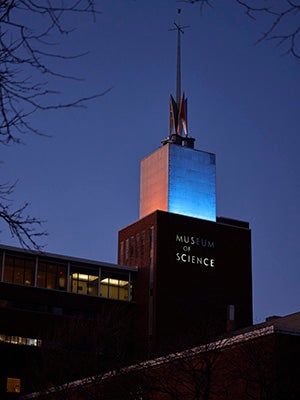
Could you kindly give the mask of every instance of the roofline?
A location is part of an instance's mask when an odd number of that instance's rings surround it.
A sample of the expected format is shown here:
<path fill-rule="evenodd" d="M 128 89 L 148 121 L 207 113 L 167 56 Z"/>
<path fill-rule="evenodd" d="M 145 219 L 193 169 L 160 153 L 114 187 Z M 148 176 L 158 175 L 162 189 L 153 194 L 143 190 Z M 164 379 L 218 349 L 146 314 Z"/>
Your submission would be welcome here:
<path fill-rule="evenodd" d="M 113 370 L 103 374 L 102 376 L 97 376 L 97 375 L 67 383 L 59 387 L 53 387 L 42 392 L 36 392 L 22 397 L 23 400 L 27 400 L 37 398 L 42 394 L 45 395 L 53 393 L 59 390 L 63 390 L 65 388 L 72 389 L 82 385 L 88 385 L 100 380 L 104 381 L 120 374 L 141 370 L 145 368 L 156 367 L 179 359 L 196 356 L 206 351 L 209 351 L 226 348 L 239 343 L 266 336 L 276 333 L 296 336 L 300 336 L 300 329 L 294 329 L 275 326 L 277 325 L 273 324 L 262 328 L 254 329 L 251 331 L 224 338 L 199 346 L 179 352 L 174 353 L 151 360 L 143 361 L 143 362 L 125 367 L 119 370 Z"/>
<path fill-rule="evenodd" d="M 116 269 L 120 269 L 129 271 L 134 272 L 138 271 L 138 267 L 133 267 L 116 264 L 99 261 L 69 256 L 46 252 L 21 248 L 0 244 L 0 250 L 5 250 L 19 253 L 32 255 L 37 256 L 45 257 L 67 261 L 70 261 L 76 263 L 81 263 L 110 268 Z"/>

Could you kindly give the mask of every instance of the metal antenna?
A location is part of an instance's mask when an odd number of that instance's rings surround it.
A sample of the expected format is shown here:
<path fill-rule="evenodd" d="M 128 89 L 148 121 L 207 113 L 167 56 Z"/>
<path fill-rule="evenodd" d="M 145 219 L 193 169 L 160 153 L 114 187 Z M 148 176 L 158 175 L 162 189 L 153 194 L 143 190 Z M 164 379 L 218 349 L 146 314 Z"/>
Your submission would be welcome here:
<path fill-rule="evenodd" d="M 163 144 L 169 143 L 173 143 L 193 148 L 195 139 L 188 137 L 187 122 L 187 99 L 184 94 L 185 93 L 181 94 L 181 36 L 184 32 L 183 28 L 187 28 L 190 26 L 181 26 L 180 21 L 180 14 L 182 10 L 178 9 L 178 23 L 174 22 L 175 28 L 168 29 L 171 31 L 177 31 L 177 63 L 176 86 L 176 101 L 171 94 L 170 97 L 170 113 L 169 136 L 167 139 L 162 141 Z M 182 137 L 182 132 L 184 132 L 184 137 Z"/>
<path fill-rule="evenodd" d="M 181 9 L 178 9 L 178 23 L 174 22 L 175 28 L 168 29 L 171 31 L 177 30 L 177 64 L 176 85 L 176 101 L 178 108 L 180 107 L 181 95 L 181 34 L 185 33 L 183 29 L 190 27 L 188 26 L 181 26 L 180 23 L 180 17 Z"/>

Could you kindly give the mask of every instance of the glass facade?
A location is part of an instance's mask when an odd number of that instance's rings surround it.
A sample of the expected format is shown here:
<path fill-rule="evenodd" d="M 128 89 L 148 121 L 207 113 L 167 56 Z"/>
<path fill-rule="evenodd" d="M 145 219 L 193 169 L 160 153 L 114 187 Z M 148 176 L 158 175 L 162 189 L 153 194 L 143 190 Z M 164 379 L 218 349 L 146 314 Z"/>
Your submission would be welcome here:
<path fill-rule="evenodd" d="M 8 255 L 5 259 L 4 270 L 4 282 L 8 282 L 25 285 L 33 286 L 34 282 L 35 264 L 34 259 L 26 259 L 17 257 L 13 257 Z"/>
<path fill-rule="evenodd" d="M 66 290 L 67 280 L 67 265 L 58 263 L 48 262 L 43 260 L 39 260 L 37 267 L 37 282 L 36 286 L 43 288 L 61 290 Z M 5 265 L 6 268 L 6 262 Z"/>
<path fill-rule="evenodd" d="M 201 151 L 176 144 L 168 143 L 163 146 L 141 161 L 140 196 L 140 219 L 157 210 L 165 211 L 178 214 L 212 221 L 216 221 L 216 159 L 214 154 Z"/>
<path fill-rule="evenodd" d="M 133 280 L 132 271 L 120 269 L 114 266 L 110 268 L 106 265 L 92 265 L 66 260 L 54 259 L 38 255 L 16 253 L 6 250 L 0 250 L 0 282 L 10 283 L 30 286 L 47 289 L 63 291 L 84 295 L 107 298 L 124 301 L 133 301 Z"/>
<path fill-rule="evenodd" d="M 85 268 L 85 269 L 80 266 L 75 266 L 71 265 L 70 282 L 70 291 L 74 293 L 94 296 L 98 296 L 99 271 L 97 268 L 93 269 L 89 268 Z"/>
<path fill-rule="evenodd" d="M 100 288 L 100 296 L 115 299 L 130 301 L 132 300 L 132 284 L 130 281 L 126 280 L 124 275 L 119 273 L 113 273 L 109 271 L 104 270 L 101 275 Z"/>
<path fill-rule="evenodd" d="M 169 147 L 169 170 L 168 193 L 168 211 L 179 214 L 207 220 L 216 221 L 216 162 L 214 154 L 175 145 Z"/>

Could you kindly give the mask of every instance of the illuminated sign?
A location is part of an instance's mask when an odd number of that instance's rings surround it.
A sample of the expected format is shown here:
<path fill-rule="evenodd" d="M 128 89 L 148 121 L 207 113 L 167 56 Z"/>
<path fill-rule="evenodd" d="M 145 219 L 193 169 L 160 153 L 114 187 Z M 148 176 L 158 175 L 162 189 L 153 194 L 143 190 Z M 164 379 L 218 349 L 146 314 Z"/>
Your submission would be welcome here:
<path fill-rule="evenodd" d="M 176 252 L 176 261 L 182 263 L 193 264 L 200 265 L 204 267 L 213 268 L 215 267 L 215 259 L 207 255 L 203 255 L 205 249 L 215 249 L 215 243 L 214 241 L 204 237 L 193 236 L 181 234 L 176 234 L 175 240 L 177 247 L 180 243 L 180 251 Z M 201 250 L 199 253 L 199 248 Z"/>

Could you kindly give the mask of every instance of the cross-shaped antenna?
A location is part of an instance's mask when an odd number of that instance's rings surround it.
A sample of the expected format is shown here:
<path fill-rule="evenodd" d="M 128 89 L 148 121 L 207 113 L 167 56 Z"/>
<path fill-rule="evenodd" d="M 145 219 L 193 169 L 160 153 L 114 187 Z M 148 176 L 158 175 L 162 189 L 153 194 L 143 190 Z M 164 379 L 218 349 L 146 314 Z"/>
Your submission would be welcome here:
<path fill-rule="evenodd" d="M 181 9 L 178 9 L 178 23 L 174 22 L 175 28 L 170 28 L 169 31 L 172 31 L 177 30 L 177 67 L 176 88 L 176 101 L 178 108 L 180 107 L 181 95 L 181 37 L 180 35 L 184 33 L 183 29 L 191 27 L 189 26 L 181 26 L 180 23 L 180 17 Z"/>

